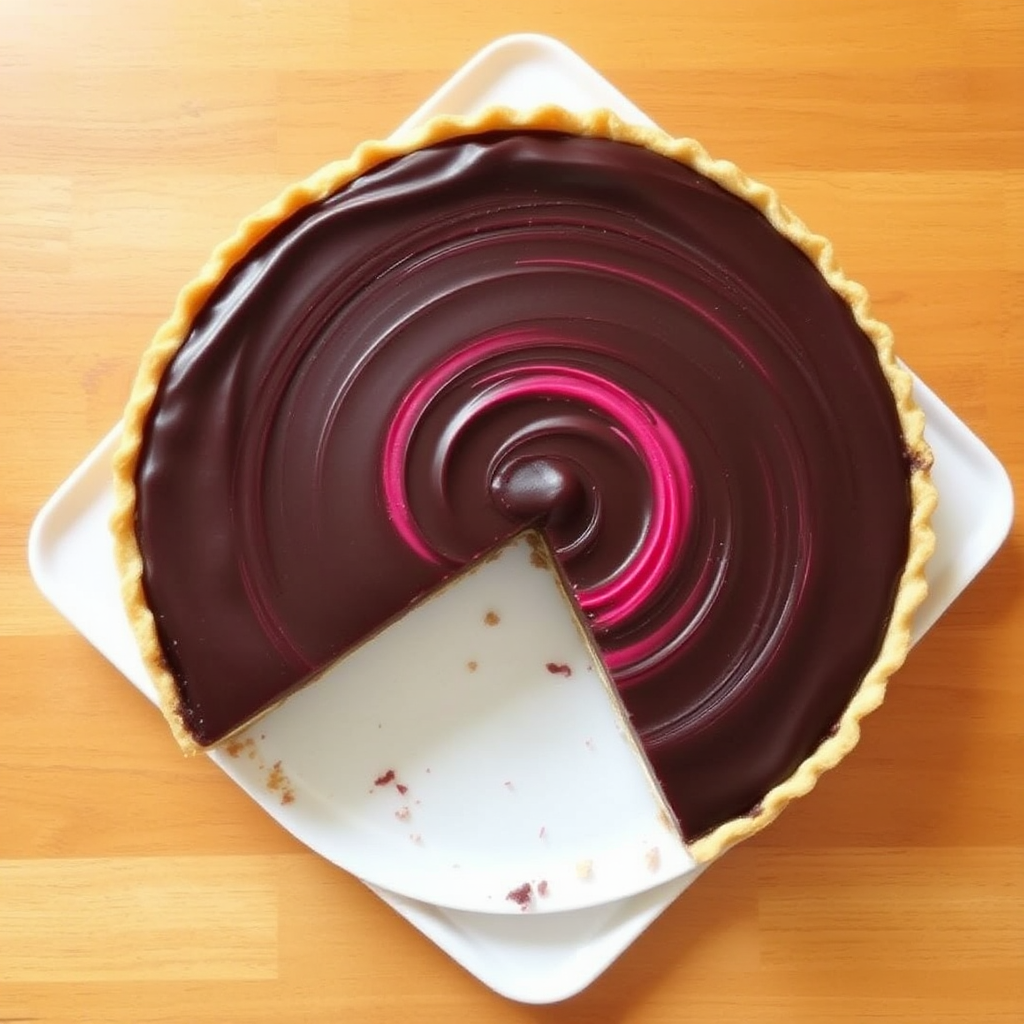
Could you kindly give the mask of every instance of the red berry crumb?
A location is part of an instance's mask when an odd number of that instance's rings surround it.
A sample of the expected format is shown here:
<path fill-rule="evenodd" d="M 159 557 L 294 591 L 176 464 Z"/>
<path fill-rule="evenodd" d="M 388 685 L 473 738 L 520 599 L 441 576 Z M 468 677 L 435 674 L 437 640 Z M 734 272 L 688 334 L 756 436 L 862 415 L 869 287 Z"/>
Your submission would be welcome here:
<path fill-rule="evenodd" d="M 530 906 L 532 902 L 532 885 L 528 882 L 524 882 L 523 884 L 513 889 L 507 894 L 506 899 L 515 903 L 519 906 L 521 910 L 526 911 Z"/>

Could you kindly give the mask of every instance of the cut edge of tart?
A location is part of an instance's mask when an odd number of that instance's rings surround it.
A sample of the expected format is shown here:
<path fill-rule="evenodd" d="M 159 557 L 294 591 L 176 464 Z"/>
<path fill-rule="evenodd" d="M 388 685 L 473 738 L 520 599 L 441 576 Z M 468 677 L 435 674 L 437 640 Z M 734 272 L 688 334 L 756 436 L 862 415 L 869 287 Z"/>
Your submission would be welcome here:
<path fill-rule="evenodd" d="M 190 734 L 181 711 L 178 685 L 166 664 L 155 621 L 143 587 L 143 559 L 136 532 L 136 473 L 147 422 L 165 370 L 184 342 L 198 313 L 230 270 L 269 233 L 297 211 L 328 196 L 384 162 L 451 139 L 493 131 L 549 131 L 605 139 L 640 146 L 690 167 L 759 210 L 771 225 L 811 260 L 829 286 L 848 304 L 860 329 L 872 343 L 892 393 L 902 432 L 909 479 L 911 510 L 908 553 L 881 648 L 831 732 L 790 776 L 767 792 L 752 811 L 686 843 L 696 861 L 707 862 L 772 822 L 790 801 L 810 791 L 824 772 L 835 765 L 858 743 L 861 719 L 882 703 L 888 678 L 902 665 L 910 645 L 911 619 L 928 592 L 923 569 L 936 546 L 930 520 L 938 498 L 930 476 L 932 456 L 924 436 L 924 415 L 913 399 L 911 374 L 896 361 L 891 330 L 871 315 L 866 289 L 844 276 L 828 239 L 813 233 L 783 205 L 774 190 L 749 178 L 731 162 L 713 159 L 695 139 L 673 137 L 658 129 L 633 125 L 604 110 L 580 114 L 549 105 L 529 112 L 494 106 L 470 117 L 440 117 L 397 139 L 363 142 L 350 158 L 327 165 L 243 221 L 234 235 L 215 250 L 198 275 L 180 292 L 172 316 L 159 328 L 145 353 L 124 414 L 121 440 L 114 458 L 114 508 L 111 524 L 124 604 L 145 665 L 155 685 L 161 708 L 179 745 L 189 754 L 203 749 Z"/>

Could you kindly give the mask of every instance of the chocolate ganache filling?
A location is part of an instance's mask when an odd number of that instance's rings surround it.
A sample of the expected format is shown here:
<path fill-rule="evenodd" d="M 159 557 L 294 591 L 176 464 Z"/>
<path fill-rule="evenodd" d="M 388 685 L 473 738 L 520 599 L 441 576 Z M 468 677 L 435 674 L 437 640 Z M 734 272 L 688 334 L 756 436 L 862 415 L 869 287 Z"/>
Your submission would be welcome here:
<path fill-rule="evenodd" d="M 872 344 L 811 261 L 753 208 L 695 171 L 639 146 L 554 133 L 489 133 L 441 143 L 381 165 L 281 223 L 234 267 L 207 302 L 160 382 L 137 469 L 136 529 L 144 559 L 144 586 L 187 727 L 201 744 L 214 743 L 318 672 L 474 559 L 529 525 L 545 531 L 661 786 L 688 839 L 747 812 L 814 750 L 840 716 L 880 648 L 907 553 L 911 504 L 902 435 L 894 400 Z"/>

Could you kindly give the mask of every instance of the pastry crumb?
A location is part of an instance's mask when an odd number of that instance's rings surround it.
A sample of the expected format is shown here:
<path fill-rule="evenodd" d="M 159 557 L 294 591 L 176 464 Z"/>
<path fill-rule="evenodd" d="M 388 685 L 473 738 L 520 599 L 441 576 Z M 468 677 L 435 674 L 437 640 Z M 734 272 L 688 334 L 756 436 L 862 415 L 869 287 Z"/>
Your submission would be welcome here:
<path fill-rule="evenodd" d="M 282 766 L 282 762 L 278 760 L 273 765 L 267 780 L 267 787 L 272 790 L 277 790 L 281 788 L 284 783 L 285 778 Z"/>
<path fill-rule="evenodd" d="M 291 804 L 295 799 L 295 793 L 282 767 L 282 763 L 279 759 L 273 765 L 266 781 L 267 788 L 273 792 L 280 792 L 282 805 Z"/>
<path fill-rule="evenodd" d="M 475 672 L 478 667 L 478 662 L 474 660 L 467 661 L 467 668 L 469 672 Z"/>
<path fill-rule="evenodd" d="M 238 758 L 243 751 L 248 751 L 248 755 L 252 760 L 256 755 L 255 743 L 252 737 L 248 737 L 243 740 L 237 737 L 228 742 L 224 748 L 227 754 L 233 758 Z"/>
<path fill-rule="evenodd" d="M 537 892 L 539 896 L 546 897 L 549 892 L 549 883 L 545 880 L 540 880 L 537 885 Z"/>
<path fill-rule="evenodd" d="M 500 618 L 498 614 L 492 610 L 489 610 L 484 617 L 484 623 L 488 626 L 495 626 L 500 623 Z"/>
<path fill-rule="evenodd" d="M 408 820 L 411 814 L 410 810 L 407 806 L 403 806 L 394 812 L 396 818 L 401 821 Z"/>
<path fill-rule="evenodd" d="M 653 873 L 658 871 L 661 865 L 661 860 L 660 849 L 656 846 L 648 849 L 645 854 L 645 860 L 648 870 Z"/>
<path fill-rule="evenodd" d="M 579 879 L 584 880 L 588 880 L 592 878 L 593 874 L 593 862 L 589 859 L 580 860 L 576 865 L 576 874 Z"/>

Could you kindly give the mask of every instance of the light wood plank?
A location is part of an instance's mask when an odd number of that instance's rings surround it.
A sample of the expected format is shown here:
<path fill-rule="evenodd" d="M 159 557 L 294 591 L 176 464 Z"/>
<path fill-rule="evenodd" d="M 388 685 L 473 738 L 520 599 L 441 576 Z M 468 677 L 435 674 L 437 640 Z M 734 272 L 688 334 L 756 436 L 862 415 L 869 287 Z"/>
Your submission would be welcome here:
<path fill-rule="evenodd" d="M 270 857 L 153 857 L 0 861 L 0 983 L 260 979 L 274 978 L 277 971 L 277 866 Z"/>

